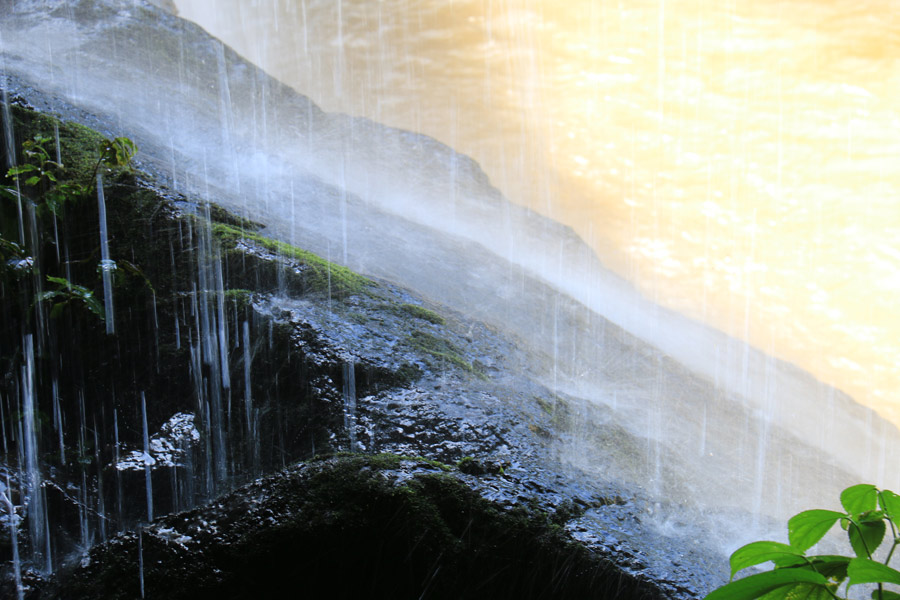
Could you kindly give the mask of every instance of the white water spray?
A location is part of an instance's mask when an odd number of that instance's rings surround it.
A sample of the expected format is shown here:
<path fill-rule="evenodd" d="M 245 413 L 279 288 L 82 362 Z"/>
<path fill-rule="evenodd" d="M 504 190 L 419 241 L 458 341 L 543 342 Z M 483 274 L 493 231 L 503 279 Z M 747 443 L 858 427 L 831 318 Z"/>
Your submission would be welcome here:
<path fill-rule="evenodd" d="M 143 458 L 145 478 L 147 513 L 147 523 L 152 522 L 154 518 L 153 501 L 152 472 L 152 466 L 155 462 L 150 453 L 150 443 L 148 427 L 145 395 L 142 391 L 141 396 L 142 426 L 143 442 Z"/>
<path fill-rule="evenodd" d="M 101 257 L 100 266 L 103 284 L 106 333 L 110 335 L 115 334 L 115 323 L 113 299 L 113 287 L 112 282 L 113 272 L 116 268 L 116 263 L 110 258 L 104 189 L 102 176 L 98 173 L 96 180 L 99 216 Z"/>
<path fill-rule="evenodd" d="M 351 359 L 344 363 L 342 367 L 343 381 L 343 397 L 344 407 L 345 429 L 348 433 L 349 437 L 349 450 L 353 452 L 358 450 L 357 443 L 356 429 L 357 423 L 357 403 L 354 361 Z"/>

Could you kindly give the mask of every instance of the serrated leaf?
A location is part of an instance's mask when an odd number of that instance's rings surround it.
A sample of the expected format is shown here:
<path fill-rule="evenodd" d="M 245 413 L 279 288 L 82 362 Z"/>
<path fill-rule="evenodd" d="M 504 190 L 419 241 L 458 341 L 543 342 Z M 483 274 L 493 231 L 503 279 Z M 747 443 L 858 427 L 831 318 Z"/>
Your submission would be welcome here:
<path fill-rule="evenodd" d="M 848 563 L 851 559 L 850 557 L 837 555 L 820 555 L 809 557 L 810 563 L 809 567 L 824 576 L 830 580 L 840 582 L 846 579 Z M 805 566 L 798 568 L 808 568 Z"/>
<path fill-rule="evenodd" d="M 707 595 L 705 600 L 754 600 L 781 588 L 788 588 L 786 592 L 798 584 L 805 584 L 825 589 L 827 581 L 823 576 L 812 571 L 797 569 L 779 569 L 732 581 Z"/>
<path fill-rule="evenodd" d="M 64 278 L 51 276 L 46 277 L 49 282 L 57 284 L 61 289 L 44 292 L 37 296 L 37 301 L 41 301 L 58 297 L 65 297 L 67 302 L 74 299 L 82 302 L 89 311 L 98 317 L 101 321 L 105 321 L 105 311 L 103 306 L 94 296 L 92 291 L 82 286 L 75 284 Z"/>
<path fill-rule="evenodd" d="M 815 509 L 799 513 L 790 519 L 788 525 L 788 532 L 790 544 L 799 551 L 804 552 L 815 544 L 831 529 L 835 522 L 844 517 L 843 513 L 827 510 Z"/>
<path fill-rule="evenodd" d="M 801 583 L 779 588 L 760 597 L 759 600 L 833 600 L 834 596 L 830 593 L 826 587 L 818 584 L 805 583 Z"/>
<path fill-rule="evenodd" d="M 137 151 L 136 145 L 129 138 L 119 137 L 113 141 L 112 146 L 115 151 L 115 161 L 118 166 L 127 166 L 130 162 Z"/>
<path fill-rule="evenodd" d="M 896 522 L 900 519 L 900 496 L 889 490 L 882 490 L 879 495 L 879 502 L 881 507 L 890 518 Z"/>
<path fill-rule="evenodd" d="M 865 558 L 854 558 L 849 563 L 848 567 L 849 585 L 854 585 L 866 583 L 887 583 L 900 584 L 900 572 L 890 567 L 878 562 Z"/>
<path fill-rule="evenodd" d="M 843 490 L 840 496 L 841 504 L 849 515 L 856 515 L 869 511 L 875 510 L 877 506 L 877 489 L 874 485 L 868 484 L 860 484 L 849 487 Z"/>
<path fill-rule="evenodd" d="M 859 514 L 857 520 L 859 522 L 875 522 L 883 520 L 885 515 L 882 511 L 877 510 L 873 510 Z"/>
<path fill-rule="evenodd" d="M 803 553 L 789 545 L 772 541 L 761 541 L 748 544 L 736 550 L 730 557 L 731 573 L 731 579 L 739 571 L 745 568 L 770 561 L 780 561 L 785 558 L 789 561 L 793 558 L 803 559 Z M 786 564 L 796 564 L 795 560 Z"/>
<path fill-rule="evenodd" d="M 848 529 L 848 534 L 850 543 L 858 557 L 865 558 L 870 558 L 883 540 L 886 528 L 883 520 L 871 522 L 851 522 Z"/>

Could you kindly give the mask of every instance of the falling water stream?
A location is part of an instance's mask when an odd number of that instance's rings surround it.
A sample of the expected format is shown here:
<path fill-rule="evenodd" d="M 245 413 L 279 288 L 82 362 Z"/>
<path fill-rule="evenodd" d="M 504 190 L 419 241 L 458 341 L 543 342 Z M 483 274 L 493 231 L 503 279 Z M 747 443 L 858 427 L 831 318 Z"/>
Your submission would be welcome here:
<path fill-rule="evenodd" d="M 456 0 L 452 2 L 271 0 L 257 2 L 176 0 L 179 11 L 324 107 L 429 135 L 475 158 L 506 197 L 569 225 L 598 252 L 605 265 L 637 284 L 650 299 L 699 319 L 804 368 L 900 424 L 900 320 L 891 317 L 898 302 L 900 216 L 893 207 L 899 187 L 900 118 L 894 100 L 900 92 L 900 10 L 896 1 L 802 1 L 716 2 L 708 0 Z"/>
<path fill-rule="evenodd" d="M 900 222 L 892 204 L 900 185 L 896 170 L 900 120 L 893 100 L 900 91 L 897 2 L 798 2 L 618 1 L 462 0 L 446 3 L 301 0 L 209 3 L 177 0 L 177 9 L 325 108 L 427 134 L 475 158 L 508 199 L 567 224 L 616 272 L 641 290 L 643 299 L 598 282 L 594 269 L 549 243 L 530 257 L 526 231 L 509 231 L 505 242 L 490 247 L 491 226 L 472 236 L 514 262 L 530 264 L 560 289 L 746 400 L 760 419 L 741 458 L 708 440 L 709 400 L 701 401 L 698 458 L 726 453 L 754 483 L 752 509 L 781 504 L 797 493 L 773 484 L 789 466 L 772 460 L 779 445 L 770 443 L 778 423 L 805 441 L 837 447 L 849 471 L 887 483 L 892 479 L 888 449 L 873 450 L 861 440 L 884 435 L 862 417 L 845 420 L 854 433 L 833 439 L 828 432 L 841 427 L 835 389 L 807 382 L 782 361 L 795 364 L 898 423 L 900 321 L 893 316 L 898 289 Z M 609 404 L 610 386 L 591 376 L 559 377 L 559 361 L 592 360 L 566 348 L 555 318 L 552 327 L 553 380 L 559 389 Z M 638 428 L 656 440 L 677 437 L 664 430 L 672 411 L 658 389 L 638 394 Z M 452 164 L 442 226 L 453 231 L 465 202 Z M 347 150 L 340 152 L 339 185 L 364 195 L 373 182 L 347 183 Z M 723 338 L 694 323 L 678 323 L 666 307 L 728 334 Z M 345 263 L 348 243 L 345 217 L 341 235 Z M 627 393 L 618 410 L 629 413 Z"/>
<path fill-rule="evenodd" d="M 892 101 L 898 91 L 896 3 L 764 2 L 749 8 L 733 2 L 455 0 L 448 2 L 309 0 L 211 3 L 178 1 L 179 10 L 313 101 L 268 78 L 197 27 L 136 0 L 106 11 L 86 2 L 58 7 L 39 20 L 18 16 L 44 10 L 41 1 L 1 2 L 0 75 L 8 73 L 115 124 L 139 142 L 142 165 L 178 192 L 210 199 L 268 225 L 270 233 L 367 274 L 386 278 L 517 336 L 534 354 L 533 377 L 579 401 L 579 428 L 555 449 L 561 461 L 597 478 L 637 484 L 655 499 L 681 503 L 705 519 L 750 514 L 761 529 L 860 479 L 896 488 L 899 478 L 892 459 L 900 448 L 895 409 L 900 326 L 891 313 L 897 303 L 900 225 L 890 203 L 899 186 L 894 164 L 900 123 Z M 188 231 L 202 249 L 197 283 L 187 299 L 196 325 L 176 340 L 191 347 L 197 418 L 207 432 L 207 495 L 228 476 L 222 424 L 232 414 L 228 344 L 242 344 L 246 369 L 253 355 L 245 322 L 229 342 L 221 264 L 205 231 Z M 633 453 L 611 447 L 598 425 L 622 427 L 643 441 Z M 344 399 L 348 423 L 356 417 L 353 363 L 344 365 Z M 248 441 L 256 440 L 249 383 L 244 393 Z M 661 511 L 655 524 L 664 533 L 684 526 Z M 619 327 L 659 350 L 623 340 Z M 723 546 L 741 542 L 726 528 Z M 147 478 L 147 516 L 154 512 Z M 152 444 L 144 430 L 144 455 Z"/>

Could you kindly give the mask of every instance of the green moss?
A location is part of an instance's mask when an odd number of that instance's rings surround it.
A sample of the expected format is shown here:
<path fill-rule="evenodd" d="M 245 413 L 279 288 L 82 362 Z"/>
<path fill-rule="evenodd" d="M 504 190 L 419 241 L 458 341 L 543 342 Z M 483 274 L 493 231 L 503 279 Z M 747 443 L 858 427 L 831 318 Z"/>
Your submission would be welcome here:
<path fill-rule="evenodd" d="M 438 325 L 446 325 L 446 319 L 433 311 L 417 305 L 404 303 L 405 304 L 382 304 L 381 309 L 387 311 L 402 317 L 410 317 L 426 321 Z"/>
<path fill-rule="evenodd" d="M 356 311 L 352 311 L 347 313 L 347 317 L 352 321 L 358 324 L 362 325 L 367 323 L 370 319 L 366 314 Z"/>
<path fill-rule="evenodd" d="M 367 288 L 374 286 L 374 282 L 342 266 L 329 262 L 314 254 L 281 241 L 265 237 L 251 231 L 244 230 L 218 221 L 212 228 L 213 234 L 226 248 L 233 249 L 240 241 L 249 242 L 276 254 L 299 262 L 307 267 L 304 277 L 313 291 L 323 293 L 329 292 L 338 297 L 344 297 L 365 292 Z"/>
<path fill-rule="evenodd" d="M 453 467 L 439 461 L 419 456 L 414 457 L 402 457 L 407 460 L 412 460 L 418 462 L 423 463 L 446 472 L 452 471 Z"/>
<path fill-rule="evenodd" d="M 440 338 L 429 333 L 416 330 L 407 339 L 407 343 L 414 348 L 426 353 L 439 360 L 448 362 L 465 371 L 476 375 L 481 378 L 486 378 L 483 372 L 464 359 L 460 350 L 453 344 L 447 340 Z"/>
<path fill-rule="evenodd" d="M 408 385 L 420 379 L 423 374 L 422 370 L 416 365 L 409 363 L 403 363 L 396 371 L 398 385 Z"/>
<path fill-rule="evenodd" d="M 89 175 L 93 170 L 99 157 L 99 146 L 105 140 L 104 136 L 89 128 L 76 123 L 65 123 L 60 126 L 60 145 L 63 158 L 63 165 L 66 170 Z"/>
<path fill-rule="evenodd" d="M 365 454 L 345 452 L 316 455 L 310 462 L 323 462 L 339 458 L 342 463 L 346 463 L 354 469 L 358 470 L 364 467 L 377 470 L 391 470 L 400 468 L 403 461 L 410 461 L 425 464 L 445 472 L 453 471 L 452 466 L 433 459 L 420 456 L 401 455 L 389 453 Z"/>
<path fill-rule="evenodd" d="M 490 598 L 499 600 L 527 598 L 615 598 L 622 600 L 661 598 L 649 583 L 620 571 L 569 538 L 561 525 L 582 513 L 584 502 L 564 502 L 551 514 L 537 500 L 510 509 L 489 502 L 453 475 L 442 473 L 415 474 L 398 482 L 379 473 L 382 464 L 399 465 L 406 457 L 350 455 L 319 462 L 255 483 L 250 497 L 234 494 L 222 498 L 213 506 L 167 517 L 163 525 L 171 531 L 191 531 L 194 542 L 187 546 L 175 543 L 146 531 L 139 552 L 137 535 L 128 533 L 91 550 L 90 559 L 62 574 L 49 597 L 77 599 L 137 597 L 138 556 L 143 559 L 147 597 L 182 599 L 228 599 L 284 596 L 284 590 L 326 586 L 334 598 Z"/>
<path fill-rule="evenodd" d="M 239 216 L 219 205 L 214 203 L 208 203 L 210 219 L 214 222 L 232 226 L 244 231 L 248 231 L 255 232 L 264 227 L 264 225 L 246 218 Z"/>
<path fill-rule="evenodd" d="M 17 135 L 17 149 L 25 139 L 33 139 L 35 135 L 42 135 L 53 139 L 46 147 L 54 161 L 61 157 L 62 170 L 56 174 L 61 182 L 71 181 L 87 185 L 93 184 L 89 180 L 95 169 L 101 155 L 100 147 L 106 138 L 100 133 L 78 123 L 63 122 L 52 116 L 14 105 L 13 113 Z M 60 157 L 56 155 L 55 142 L 58 130 Z"/>
<path fill-rule="evenodd" d="M 239 309 L 243 310 L 249 306 L 252 300 L 253 294 L 252 290 L 236 288 L 227 290 L 224 293 L 226 302 L 230 305 L 234 305 Z"/>
<path fill-rule="evenodd" d="M 528 425 L 529 430 L 540 437 L 545 439 L 549 439 L 553 437 L 550 431 L 543 427 L 536 424 L 532 423 Z"/>

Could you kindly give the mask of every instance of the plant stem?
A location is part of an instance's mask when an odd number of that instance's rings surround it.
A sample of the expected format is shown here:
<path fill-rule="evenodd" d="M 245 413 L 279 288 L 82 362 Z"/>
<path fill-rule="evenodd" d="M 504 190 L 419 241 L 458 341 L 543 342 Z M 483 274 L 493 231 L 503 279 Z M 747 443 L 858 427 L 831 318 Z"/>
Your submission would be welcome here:
<path fill-rule="evenodd" d="M 893 544 L 884 562 L 885 565 L 889 565 L 891 559 L 895 549 L 900 544 L 900 540 L 895 535 Z M 893 530 L 893 523 L 892 528 Z"/>

